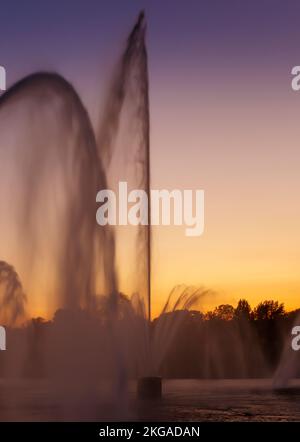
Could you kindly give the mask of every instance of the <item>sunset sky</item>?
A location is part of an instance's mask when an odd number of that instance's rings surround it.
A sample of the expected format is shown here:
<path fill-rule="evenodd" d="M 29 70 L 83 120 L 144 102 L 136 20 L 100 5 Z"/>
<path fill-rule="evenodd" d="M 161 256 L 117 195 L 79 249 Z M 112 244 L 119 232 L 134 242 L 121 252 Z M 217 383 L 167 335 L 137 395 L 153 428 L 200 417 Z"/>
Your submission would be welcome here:
<path fill-rule="evenodd" d="M 298 1 L 257 0 L 249 2 L 213 0 L 163 1 L 131 1 L 126 3 L 119 1 L 56 1 L 44 3 L 32 0 L 23 3 L 13 0 L 0 6 L 0 65 L 6 66 L 8 86 L 27 74 L 37 70 L 57 71 L 74 84 L 88 109 L 94 122 L 97 116 L 98 103 L 105 94 L 111 70 L 121 51 L 124 40 L 140 9 L 145 8 L 148 25 L 147 40 L 149 56 L 151 131 L 151 176 L 153 189 L 203 189 L 205 193 L 205 233 L 199 238 L 185 237 L 183 227 L 158 227 L 154 229 L 153 256 L 153 310 L 157 315 L 173 285 L 182 283 L 210 288 L 217 294 L 205 300 L 205 310 L 221 303 L 236 304 L 240 298 L 247 298 L 252 306 L 265 299 L 275 299 L 285 303 L 288 310 L 300 306 L 300 209 L 299 198 L 300 176 L 300 94 L 291 89 L 291 68 L 300 64 L 300 5 Z M 35 299 L 32 303 L 32 311 L 43 314 L 43 300 Z"/>

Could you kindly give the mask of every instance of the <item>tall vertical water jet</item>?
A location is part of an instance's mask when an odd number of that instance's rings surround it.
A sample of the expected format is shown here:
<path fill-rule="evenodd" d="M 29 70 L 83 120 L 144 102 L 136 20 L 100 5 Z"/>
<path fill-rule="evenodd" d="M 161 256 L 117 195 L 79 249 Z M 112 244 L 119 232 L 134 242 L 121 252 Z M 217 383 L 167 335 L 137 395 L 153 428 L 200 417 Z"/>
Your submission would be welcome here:
<path fill-rule="evenodd" d="M 142 11 L 129 36 L 123 53 L 116 67 L 105 104 L 100 119 L 97 136 L 97 142 L 101 159 L 107 172 L 109 189 L 117 190 L 119 180 L 126 181 L 130 187 L 145 190 L 150 196 L 150 140 L 149 95 L 147 51 L 145 41 L 146 26 L 144 13 Z M 131 274 L 132 280 L 136 282 L 131 287 L 133 292 L 138 293 L 140 309 L 144 310 L 144 314 L 150 321 L 151 317 L 151 228 L 150 218 L 151 214 L 150 199 L 148 197 L 148 226 L 139 225 L 136 229 L 131 228 L 131 237 L 135 237 L 134 242 L 136 253 L 134 259 L 136 276 Z M 127 237 L 123 235 L 123 241 L 126 242 Z M 126 266 L 127 262 L 123 261 L 121 265 Z"/>
<path fill-rule="evenodd" d="M 118 192 L 118 185 L 120 181 L 126 182 L 128 186 L 128 192 L 133 189 L 142 189 L 150 196 L 150 151 L 149 92 L 147 54 L 145 39 L 146 26 L 144 13 L 141 13 L 128 38 L 123 52 L 115 68 L 112 79 L 99 121 L 97 132 L 97 144 L 107 177 L 108 188 Z M 151 215 L 150 198 L 148 198 L 148 225 L 128 226 L 119 226 L 114 228 L 116 269 L 118 269 L 119 288 L 131 297 L 131 305 L 135 313 L 130 320 L 138 330 L 139 342 L 136 342 L 137 338 L 127 327 L 127 333 L 117 332 L 118 336 L 127 334 L 130 338 L 125 347 L 138 348 L 137 354 L 133 351 L 132 357 L 135 361 L 139 375 L 145 375 L 152 372 L 152 362 L 150 338 L 151 299 Z"/>

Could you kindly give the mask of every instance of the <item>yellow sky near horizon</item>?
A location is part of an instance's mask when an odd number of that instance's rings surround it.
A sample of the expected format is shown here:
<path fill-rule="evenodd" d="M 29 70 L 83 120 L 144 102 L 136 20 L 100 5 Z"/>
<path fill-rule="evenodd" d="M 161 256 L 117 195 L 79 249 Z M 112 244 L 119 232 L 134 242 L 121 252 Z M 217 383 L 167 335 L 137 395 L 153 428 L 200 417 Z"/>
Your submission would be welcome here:
<path fill-rule="evenodd" d="M 157 165 L 152 170 L 152 186 L 160 188 L 179 188 L 205 189 L 205 230 L 203 236 L 196 238 L 186 238 L 182 228 L 159 228 L 154 235 L 154 255 L 153 286 L 155 311 L 159 312 L 166 295 L 174 284 L 182 283 L 207 287 L 217 293 L 212 302 L 207 300 L 206 308 L 212 308 L 217 304 L 227 302 L 235 305 L 240 298 L 247 298 L 252 306 L 266 299 L 275 299 L 284 303 L 288 310 L 300 307 L 300 206 L 299 202 L 300 172 L 299 125 L 300 105 L 299 96 L 290 89 L 289 78 L 281 78 L 277 84 L 275 78 L 267 78 L 265 71 L 255 77 L 254 84 L 246 88 L 238 73 L 233 73 L 225 90 L 221 81 L 217 83 L 210 77 L 206 85 L 182 90 L 172 82 L 167 91 L 158 91 L 154 98 L 152 117 L 153 125 L 152 144 L 161 146 L 153 151 L 152 164 Z M 214 84 L 214 95 L 212 89 L 204 90 L 207 84 Z M 167 109 L 163 106 L 163 102 L 168 103 Z M 176 88 L 176 96 L 171 95 Z M 163 292 L 164 296 L 154 294 Z"/>

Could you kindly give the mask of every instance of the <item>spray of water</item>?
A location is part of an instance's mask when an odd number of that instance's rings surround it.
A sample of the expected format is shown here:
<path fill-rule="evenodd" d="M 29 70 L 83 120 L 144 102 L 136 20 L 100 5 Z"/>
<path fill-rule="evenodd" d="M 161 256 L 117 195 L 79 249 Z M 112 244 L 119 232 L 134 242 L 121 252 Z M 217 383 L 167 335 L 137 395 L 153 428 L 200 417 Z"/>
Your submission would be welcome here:
<path fill-rule="evenodd" d="M 68 386 L 71 391 L 78 387 L 82 397 L 82 391 L 92 390 L 101 370 L 97 363 L 105 355 L 115 385 L 121 385 L 126 375 L 120 332 L 125 329 L 116 324 L 120 318 L 120 299 L 117 255 L 128 254 L 123 266 L 134 270 L 131 275 L 131 288 L 135 292 L 142 310 L 129 309 L 131 315 L 143 312 L 142 324 L 147 325 L 150 313 L 150 229 L 140 225 L 130 233 L 130 239 L 109 227 L 99 227 L 96 222 L 96 195 L 99 190 L 114 187 L 119 180 L 125 179 L 134 186 L 148 191 L 150 185 L 149 146 L 149 115 L 147 57 L 145 42 L 145 21 L 142 13 L 128 38 L 124 51 L 116 68 L 106 102 L 103 107 L 98 126 L 93 130 L 88 113 L 72 85 L 56 73 L 36 73 L 25 78 L 10 88 L 0 99 L 0 121 L 2 170 L 0 197 L 2 214 L 0 228 L 2 233 L 1 252 L 6 262 L 13 262 L 20 274 L 28 295 L 28 307 L 31 311 L 41 298 L 46 298 L 50 308 L 61 313 L 55 315 L 53 329 L 47 342 L 45 362 L 47 374 L 55 378 L 55 385 Z M 7 325 L 12 326 L 18 321 L 25 320 L 25 297 L 19 279 L 11 266 L 1 261 L 1 313 Z M 92 318 L 99 317 L 101 312 L 105 318 L 100 320 L 102 329 Z M 143 330 L 147 336 L 147 326 Z"/>
<path fill-rule="evenodd" d="M 14 257 L 30 287 L 35 284 L 39 275 L 51 279 L 58 306 L 70 309 L 82 308 L 91 309 L 95 307 L 97 291 L 110 296 L 112 304 L 116 303 L 118 288 L 118 280 L 115 262 L 116 244 L 116 234 L 111 228 L 100 228 L 95 221 L 96 204 L 95 195 L 101 189 L 114 186 L 114 180 L 126 177 L 144 190 L 149 190 L 149 122 L 147 56 L 144 42 L 145 32 L 144 16 L 141 14 L 129 37 L 124 51 L 115 73 L 96 133 L 96 138 L 87 112 L 73 87 L 59 75 L 50 73 L 39 73 L 28 76 L 9 89 L 0 99 L 1 125 L 1 148 L 6 170 L 3 174 L 1 200 L 3 212 L 13 216 L 2 218 L 2 231 L 10 231 L 11 241 L 7 241 L 4 254 Z M 136 289 L 150 312 L 150 231 L 148 227 L 141 226 L 136 229 L 135 256 Z M 118 151 L 118 139 L 124 130 L 130 146 L 125 152 Z M 119 129 L 129 122 L 131 128 Z"/>
<path fill-rule="evenodd" d="M 38 324 L 32 334 L 28 349 L 32 366 L 38 366 L 37 348 L 43 357 L 43 373 L 52 381 L 52 389 L 61 402 L 67 401 L 66 408 L 75 407 L 69 417 L 74 418 L 97 402 L 96 386 L 102 379 L 107 386 L 109 381 L 119 404 L 125 396 L 127 374 L 140 376 L 159 372 L 164 356 L 170 347 L 183 317 L 175 314 L 177 310 L 189 310 L 210 293 L 202 289 L 176 288 L 171 294 L 152 335 L 149 325 L 151 317 L 151 225 L 123 228 L 99 227 L 95 221 L 96 207 L 95 197 L 99 190 L 109 188 L 117 191 L 118 181 L 127 181 L 129 186 L 150 192 L 149 100 L 147 54 L 145 43 L 145 18 L 141 13 L 129 36 L 120 59 L 115 69 L 97 125 L 93 128 L 87 111 L 73 86 L 57 73 L 35 73 L 21 80 L 0 97 L 0 145 L 1 163 L 0 192 L 1 216 L 0 220 L 1 248 L 0 277 L 0 318 L 8 325 L 13 326 L 27 319 L 26 306 L 31 314 L 39 308 L 39 300 L 47 300 L 50 310 L 56 311 L 49 331 L 41 346 Z M 128 284 L 126 293 L 133 293 L 130 300 L 119 292 L 124 281 Z M 13 263 L 20 277 L 8 263 Z M 213 342 L 210 334 L 206 342 Z"/>
<path fill-rule="evenodd" d="M 0 261 L 0 297 L 1 301 L 0 308 L 0 322 L 3 324 L 18 325 L 19 321 L 22 321 L 26 315 L 25 309 L 26 297 L 24 293 L 20 279 L 13 267 L 3 261 Z"/>

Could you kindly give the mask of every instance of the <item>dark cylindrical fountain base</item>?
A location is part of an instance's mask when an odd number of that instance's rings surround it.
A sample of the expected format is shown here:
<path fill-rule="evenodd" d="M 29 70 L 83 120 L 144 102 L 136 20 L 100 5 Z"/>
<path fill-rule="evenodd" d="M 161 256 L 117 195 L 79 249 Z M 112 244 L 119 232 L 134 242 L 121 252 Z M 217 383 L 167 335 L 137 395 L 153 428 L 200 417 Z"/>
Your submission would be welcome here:
<path fill-rule="evenodd" d="M 151 376 L 153 377 L 144 377 L 139 379 L 137 385 L 137 395 L 139 399 L 160 399 L 162 395 L 162 381 L 161 377 Z"/>

